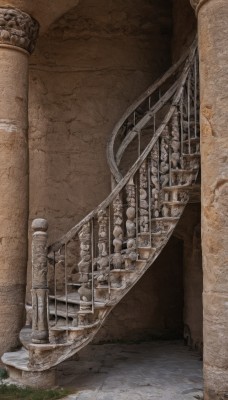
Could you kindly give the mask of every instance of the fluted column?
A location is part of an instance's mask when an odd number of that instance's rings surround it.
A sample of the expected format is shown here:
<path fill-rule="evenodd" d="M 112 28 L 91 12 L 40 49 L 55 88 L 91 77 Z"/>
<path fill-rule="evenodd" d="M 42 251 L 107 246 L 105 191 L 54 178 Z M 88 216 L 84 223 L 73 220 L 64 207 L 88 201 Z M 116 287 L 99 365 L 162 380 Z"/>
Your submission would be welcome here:
<path fill-rule="evenodd" d="M 0 186 L 1 190 L 0 201 L 0 295 L 0 354 L 18 345 L 18 335 L 24 320 L 24 303 L 26 279 L 27 249 L 28 191 L 28 142 L 27 138 L 28 118 L 28 57 L 33 50 L 38 31 L 38 23 L 25 13 L 18 10 L 7 8 L 0 8 Z"/>
<path fill-rule="evenodd" d="M 225 400 L 228 396 L 228 231 L 227 227 L 228 207 L 228 164 L 227 160 L 228 152 L 228 135 L 227 131 L 228 123 L 228 98 L 227 94 L 228 76 L 228 52 L 227 48 L 228 32 L 228 0 L 192 0 L 198 19 L 198 25 L 200 68 L 201 116 L 201 155 L 202 177 L 202 238 L 203 272 L 204 285 L 203 294 L 204 360 L 204 400 Z"/>

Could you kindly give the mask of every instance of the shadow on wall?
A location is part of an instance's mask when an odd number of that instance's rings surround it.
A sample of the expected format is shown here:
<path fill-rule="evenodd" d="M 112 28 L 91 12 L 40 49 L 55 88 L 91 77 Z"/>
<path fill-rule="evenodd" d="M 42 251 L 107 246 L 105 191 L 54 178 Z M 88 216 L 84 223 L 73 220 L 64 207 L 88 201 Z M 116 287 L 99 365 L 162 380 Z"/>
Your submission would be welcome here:
<path fill-rule="evenodd" d="M 165 248 L 158 258 L 136 285 L 114 309 L 103 326 L 95 339 L 96 343 L 103 341 L 138 341 L 154 339 L 179 339 L 183 337 L 183 262 L 182 252 L 183 246 L 182 241 L 174 237 L 171 237 Z"/>

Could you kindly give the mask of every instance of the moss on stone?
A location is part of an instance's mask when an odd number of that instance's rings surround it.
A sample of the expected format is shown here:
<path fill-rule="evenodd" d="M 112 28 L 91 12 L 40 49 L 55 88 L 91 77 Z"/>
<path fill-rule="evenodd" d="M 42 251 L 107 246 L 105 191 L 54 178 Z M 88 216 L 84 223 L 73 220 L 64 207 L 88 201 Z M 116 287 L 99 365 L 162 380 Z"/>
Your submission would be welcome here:
<path fill-rule="evenodd" d="M 0 396 L 1 400 L 16 400 L 14 399 L 21 400 L 57 400 L 62 398 L 68 395 L 69 391 L 64 389 L 46 390 L 38 389 L 26 388 L 22 388 L 18 387 L 15 385 L 9 385 L 3 384 L 1 385 L 0 386 Z"/>

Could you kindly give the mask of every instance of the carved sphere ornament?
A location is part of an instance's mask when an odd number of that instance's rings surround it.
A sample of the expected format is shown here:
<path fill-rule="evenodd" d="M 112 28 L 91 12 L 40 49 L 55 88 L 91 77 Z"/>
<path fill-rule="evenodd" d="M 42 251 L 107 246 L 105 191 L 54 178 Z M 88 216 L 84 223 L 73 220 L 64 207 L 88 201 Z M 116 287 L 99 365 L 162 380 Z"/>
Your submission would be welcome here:
<path fill-rule="evenodd" d="M 39 26 L 38 22 L 31 17 L 27 14 L 17 9 L 4 8 L 0 8 L 0 43 L 6 44 L 19 47 L 24 49 L 30 53 L 32 53 L 35 47 L 35 43 L 38 36 Z"/>

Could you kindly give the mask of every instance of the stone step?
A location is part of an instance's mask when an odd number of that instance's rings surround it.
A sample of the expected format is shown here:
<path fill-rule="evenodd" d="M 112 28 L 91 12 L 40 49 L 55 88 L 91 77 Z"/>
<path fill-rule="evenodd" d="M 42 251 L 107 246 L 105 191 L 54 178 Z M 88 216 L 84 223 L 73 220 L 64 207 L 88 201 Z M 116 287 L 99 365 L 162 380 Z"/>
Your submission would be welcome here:
<path fill-rule="evenodd" d="M 67 325 L 59 326 L 55 326 L 50 328 L 50 331 L 54 331 L 58 332 L 63 331 L 76 332 L 80 332 L 87 329 L 91 329 L 97 327 L 100 323 L 100 321 L 98 320 L 92 323 L 87 325 L 71 326 Z"/>
<path fill-rule="evenodd" d="M 68 305 L 69 304 L 78 305 L 79 307 L 80 303 L 80 297 L 78 293 L 71 293 L 67 295 L 69 296 L 62 295 L 57 297 L 56 300 L 65 304 L 67 300 Z M 106 305 L 105 303 L 97 302 L 95 302 L 94 305 L 95 308 L 97 309 L 105 307 Z M 53 295 L 52 295 L 48 297 L 52 299 L 50 300 L 55 300 L 55 296 Z"/>
<path fill-rule="evenodd" d="M 78 292 L 73 292 L 75 293 L 68 293 L 68 295 L 49 295 L 49 299 L 51 300 L 55 300 L 55 298 L 57 302 L 66 302 L 66 298 L 67 298 L 67 302 L 72 304 L 79 305 L 80 303 L 80 297 Z"/>
<path fill-rule="evenodd" d="M 49 315 L 54 316 L 61 317 L 66 319 L 67 318 L 72 318 L 72 319 L 76 317 L 77 316 L 77 312 L 79 309 L 72 311 L 68 303 L 68 312 L 66 309 L 66 303 L 62 303 L 62 305 L 58 304 L 56 308 L 55 307 L 54 305 L 50 305 L 49 308 Z"/>

